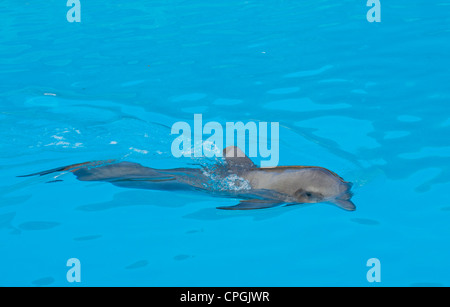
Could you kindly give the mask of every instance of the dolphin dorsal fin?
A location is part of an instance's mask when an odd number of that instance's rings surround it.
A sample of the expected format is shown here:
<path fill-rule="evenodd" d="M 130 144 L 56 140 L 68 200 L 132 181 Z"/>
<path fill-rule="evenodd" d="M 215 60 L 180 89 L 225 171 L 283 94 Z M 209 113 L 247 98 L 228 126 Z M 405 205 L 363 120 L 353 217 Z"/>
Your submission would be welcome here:
<path fill-rule="evenodd" d="M 226 161 L 228 165 L 228 167 L 233 168 L 237 167 L 241 169 L 248 169 L 256 167 L 256 165 L 252 162 L 250 158 L 248 158 L 242 150 L 235 146 L 227 146 L 223 151 L 223 156 Z"/>

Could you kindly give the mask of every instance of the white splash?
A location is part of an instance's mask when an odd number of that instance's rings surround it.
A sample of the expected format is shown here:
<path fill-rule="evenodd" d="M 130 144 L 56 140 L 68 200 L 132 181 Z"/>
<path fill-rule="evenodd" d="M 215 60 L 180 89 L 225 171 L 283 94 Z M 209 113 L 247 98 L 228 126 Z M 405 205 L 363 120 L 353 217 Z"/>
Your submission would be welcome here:
<path fill-rule="evenodd" d="M 235 174 L 231 174 L 224 177 L 208 169 L 204 169 L 203 174 L 211 180 L 204 186 L 207 188 L 211 188 L 217 191 L 247 191 L 251 189 L 251 186 L 249 182 L 243 178 Z"/>

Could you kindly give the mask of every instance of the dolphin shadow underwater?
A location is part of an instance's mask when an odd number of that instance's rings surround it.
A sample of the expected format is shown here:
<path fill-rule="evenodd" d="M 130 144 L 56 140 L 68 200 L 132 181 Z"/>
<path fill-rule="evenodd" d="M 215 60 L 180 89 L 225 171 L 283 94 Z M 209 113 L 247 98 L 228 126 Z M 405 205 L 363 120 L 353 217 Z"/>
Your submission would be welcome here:
<path fill-rule="evenodd" d="M 230 146 L 223 150 L 224 164 L 218 165 L 210 171 L 200 168 L 155 169 L 131 162 L 115 162 L 115 160 L 88 162 L 66 166 L 19 177 L 42 176 L 58 172 L 71 172 L 81 181 L 93 181 L 108 182 L 120 187 L 143 189 L 173 191 L 200 191 L 223 197 L 237 198 L 241 200 L 238 205 L 216 208 L 228 210 L 250 210 L 311 203 L 330 203 L 349 211 L 354 211 L 356 207 L 351 200 L 352 194 L 351 189 L 352 183 L 345 181 L 335 173 L 323 167 L 307 166 L 281 166 L 270 168 L 258 168 L 238 147 Z M 220 183 L 226 182 L 225 189 Z M 220 188 L 215 187 L 218 183 Z"/>

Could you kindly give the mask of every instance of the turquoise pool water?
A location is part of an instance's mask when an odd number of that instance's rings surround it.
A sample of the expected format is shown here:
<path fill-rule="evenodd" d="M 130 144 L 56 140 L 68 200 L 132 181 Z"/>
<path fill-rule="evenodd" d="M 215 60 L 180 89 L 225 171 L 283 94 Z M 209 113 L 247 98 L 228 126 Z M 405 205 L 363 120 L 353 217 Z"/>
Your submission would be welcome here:
<path fill-rule="evenodd" d="M 68 23 L 66 1 L 22 2 L 3 0 L 0 9 L 0 286 L 341 286 L 385 286 L 450 285 L 449 204 L 450 174 L 450 87 L 450 1 L 381 1 L 381 23 L 368 23 L 366 1 L 299 1 L 295 0 L 241 1 L 81 1 L 81 23 Z M 192 121 L 194 113 L 202 113 L 204 121 L 280 122 L 280 165 L 319 165 L 331 169 L 354 183 L 356 211 L 348 212 L 326 204 L 287 207 L 250 211 L 220 211 L 214 207 L 235 205 L 237 200 L 207 195 L 125 189 L 105 183 L 78 181 L 70 174 L 22 178 L 16 176 L 80 162 L 107 159 L 123 159 L 156 168 L 168 168 L 189 165 L 190 160 L 172 157 L 170 127 L 175 121 Z M 81 263 L 81 284 L 70 284 L 66 278 L 68 258 L 78 258 Z M 377 257 L 381 263 L 381 283 L 368 283 L 366 261 Z"/>

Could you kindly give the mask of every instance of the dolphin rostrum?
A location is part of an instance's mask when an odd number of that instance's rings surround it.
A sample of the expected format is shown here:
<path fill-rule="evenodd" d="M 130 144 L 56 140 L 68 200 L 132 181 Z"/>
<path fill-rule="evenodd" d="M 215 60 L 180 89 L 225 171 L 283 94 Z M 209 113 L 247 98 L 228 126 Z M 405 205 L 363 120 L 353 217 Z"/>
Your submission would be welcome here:
<path fill-rule="evenodd" d="M 237 210 L 245 210 L 269 208 L 277 206 L 311 203 L 332 203 L 343 209 L 351 211 L 357 209 L 351 200 L 352 195 L 351 190 L 352 184 L 345 181 L 335 173 L 325 168 L 312 166 L 280 166 L 272 168 L 258 168 L 238 147 L 230 146 L 223 150 L 224 166 L 218 166 L 209 171 L 201 168 L 154 169 L 130 162 L 117 162 L 113 160 L 89 162 L 62 167 L 46 171 L 19 177 L 25 177 L 38 175 L 43 176 L 51 173 L 68 171 L 76 175 L 78 180 L 85 181 L 99 181 L 108 182 L 121 187 L 160 190 L 168 190 L 203 191 L 219 196 L 237 198 L 241 199 L 239 204 L 227 207 L 218 207 L 218 209 Z"/>

